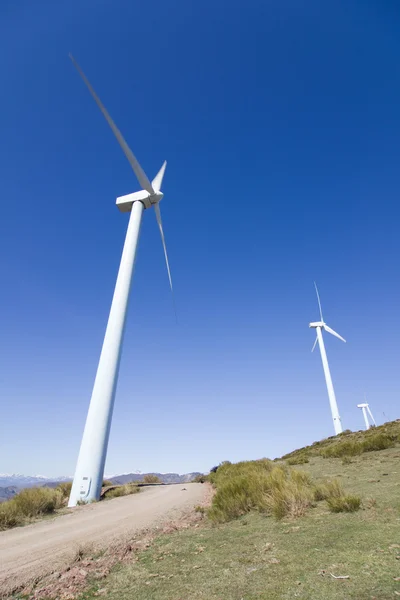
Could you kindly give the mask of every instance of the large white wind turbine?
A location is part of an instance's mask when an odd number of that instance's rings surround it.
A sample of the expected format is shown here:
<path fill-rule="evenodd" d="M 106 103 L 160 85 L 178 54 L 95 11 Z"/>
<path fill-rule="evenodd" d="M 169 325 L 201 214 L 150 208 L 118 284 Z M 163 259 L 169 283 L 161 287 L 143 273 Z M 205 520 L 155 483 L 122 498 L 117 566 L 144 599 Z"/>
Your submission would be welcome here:
<path fill-rule="evenodd" d="M 99 499 L 101 490 L 113 410 L 130 289 L 143 211 L 153 206 L 161 236 L 171 290 L 172 292 L 172 282 L 159 205 L 162 198 L 161 186 L 166 166 L 166 161 L 154 179 L 150 182 L 137 160 L 74 58 L 70 55 L 72 61 L 112 130 L 128 160 L 142 188 L 141 191 L 117 198 L 116 203 L 121 212 L 130 212 L 129 222 L 107 326 L 91 398 L 69 501 L 69 507 L 76 506 L 78 501 L 88 502 Z"/>
<path fill-rule="evenodd" d="M 310 323 L 308 327 L 316 329 L 316 339 L 313 346 L 312 351 L 313 352 L 318 341 L 320 350 L 327 388 L 335 432 L 336 435 L 342 432 L 341 418 L 340 417 L 334 390 L 325 348 L 322 332 L 323 328 L 327 332 L 345 342 L 347 341 L 326 324 L 323 319 L 321 304 L 317 286 L 314 282 L 318 301 L 320 313 L 320 321 Z"/>
<path fill-rule="evenodd" d="M 371 426 L 368 419 L 368 414 L 369 414 L 374 425 L 376 427 L 376 423 L 373 416 L 371 411 L 367 402 L 359 404 L 358 403 L 357 407 L 362 409 L 363 414 L 366 427 L 367 431 Z"/>

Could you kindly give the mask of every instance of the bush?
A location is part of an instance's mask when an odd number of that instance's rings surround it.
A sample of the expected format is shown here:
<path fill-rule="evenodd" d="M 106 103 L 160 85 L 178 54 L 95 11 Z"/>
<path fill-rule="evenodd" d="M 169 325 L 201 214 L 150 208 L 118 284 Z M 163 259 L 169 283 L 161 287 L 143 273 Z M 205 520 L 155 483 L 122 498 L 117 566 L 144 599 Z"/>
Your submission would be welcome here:
<path fill-rule="evenodd" d="M 344 436 L 349 435 L 353 433 L 350 429 L 347 429 L 338 434 L 338 436 Z"/>
<path fill-rule="evenodd" d="M 148 474 L 144 476 L 143 481 L 144 483 L 153 484 L 158 483 L 162 483 L 159 477 L 153 474 Z"/>
<path fill-rule="evenodd" d="M 194 483 L 204 483 L 208 480 L 207 476 L 203 474 L 198 474 L 200 475 L 195 476 L 192 481 Z"/>
<path fill-rule="evenodd" d="M 321 451 L 321 455 L 325 458 L 341 458 L 345 456 L 355 456 L 361 454 L 363 451 L 363 446 L 361 442 L 353 441 L 340 441 L 336 443 L 329 446 Z"/>
<path fill-rule="evenodd" d="M 329 507 L 331 511 L 335 513 L 342 512 L 354 512 L 360 509 L 361 503 L 361 498 L 357 496 L 353 495 L 344 495 L 344 496 L 328 498 L 327 501 Z"/>
<path fill-rule="evenodd" d="M 62 495 L 63 499 L 69 498 L 71 491 L 72 486 L 72 482 L 61 482 L 56 488 Z"/>
<path fill-rule="evenodd" d="M 292 516 L 299 516 L 313 503 L 313 491 L 310 476 L 306 473 L 283 466 L 276 466 L 273 462 L 266 459 L 257 461 L 251 461 L 234 464 L 225 464 L 220 466 L 217 472 L 213 474 L 213 483 L 218 487 L 207 516 L 214 522 L 226 522 L 238 517 L 252 510 L 256 510 L 273 515 L 279 519 L 287 515 Z"/>
<path fill-rule="evenodd" d="M 27 519 L 54 512 L 56 509 L 61 507 L 63 503 L 63 496 L 60 490 L 45 487 L 41 488 L 30 488 L 24 489 L 10 500 L 5 502 L 0 505 L 0 530 L 11 528 L 24 523 Z"/>
<path fill-rule="evenodd" d="M 105 479 L 103 479 L 102 486 L 102 487 L 106 487 L 114 485 L 114 484 L 111 480 Z"/>
<path fill-rule="evenodd" d="M 362 443 L 363 452 L 377 451 L 389 448 L 394 446 L 394 442 L 392 438 L 388 434 L 384 433 L 377 433 L 367 437 Z"/>
<path fill-rule="evenodd" d="M 54 512 L 54 510 L 61 507 L 62 503 L 62 494 L 57 489 L 47 488 L 32 488 L 24 489 L 11 500 L 19 514 L 25 517 L 33 517 Z"/>
<path fill-rule="evenodd" d="M 114 488 L 107 492 L 106 496 L 104 496 L 108 499 L 134 494 L 139 492 L 141 490 L 140 489 L 137 485 L 133 484 L 126 484 Z"/>
<path fill-rule="evenodd" d="M 362 441 L 345 441 L 339 441 L 321 450 L 321 455 L 325 458 L 347 458 L 371 451 L 377 451 L 392 447 L 395 445 L 395 441 L 393 437 L 383 432 L 378 433 L 374 433 L 370 435 L 366 435 Z"/>
<path fill-rule="evenodd" d="M 287 461 L 287 464 L 291 466 L 309 463 L 309 458 L 305 455 L 302 455 L 298 456 L 294 456 L 293 458 L 289 458 Z"/>
<path fill-rule="evenodd" d="M 0 531 L 8 529 L 23 524 L 23 519 L 22 515 L 18 513 L 15 506 L 11 500 L 5 502 L 0 504 Z"/>

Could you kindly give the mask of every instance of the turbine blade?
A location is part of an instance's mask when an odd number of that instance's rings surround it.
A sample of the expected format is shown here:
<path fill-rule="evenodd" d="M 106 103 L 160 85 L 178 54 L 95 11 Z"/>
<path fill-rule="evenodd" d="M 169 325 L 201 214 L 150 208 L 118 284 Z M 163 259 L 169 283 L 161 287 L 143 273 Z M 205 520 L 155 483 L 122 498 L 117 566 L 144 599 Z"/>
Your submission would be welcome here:
<path fill-rule="evenodd" d="M 325 323 L 324 326 L 323 326 L 325 330 L 326 331 L 339 339 L 346 343 L 346 340 L 336 332 L 328 326 Z"/>
<path fill-rule="evenodd" d="M 168 257 L 163 229 L 161 215 L 159 205 L 158 203 L 154 205 L 155 213 L 160 232 L 164 253 L 169 280 L 172 296 L 176 321 L 177 321 L 177 316 L 172 281 L 170 269 Z"/>
<path fill-rule="evenodd" d="M 163 179 L 165 170 L 167 163 L 165 160 L 161 168 L 156 176 L 152 181 L 152 186 L 155 191 L 155 192 L 159 192 L 161 189 Z"/>
<path fill-rule="evenodd" d="M 321 305 L 320 298 L 317 286 L 315 281 L 314 280 L 314 284 L 317 296 L 318 302 L 320 313 L 321 321 L 323 322 L 322 308 Z"/>
<path fill-rule="evenodd" d="M 150 182 L 136 158 L 125 141 L 122 135 L 110 116 L 77 62 L 70 53 L 70 59 L 80 75 L 100 110 L 107 121 L 132 168 L 142 188 L 153 195 L 154 191 Z"/>
<path fill-rule="evenodd" d="M 311 352 L 313 352 L 315 348 L 318 341 L 318 335 L 316 338 L 313 346 Z"/>

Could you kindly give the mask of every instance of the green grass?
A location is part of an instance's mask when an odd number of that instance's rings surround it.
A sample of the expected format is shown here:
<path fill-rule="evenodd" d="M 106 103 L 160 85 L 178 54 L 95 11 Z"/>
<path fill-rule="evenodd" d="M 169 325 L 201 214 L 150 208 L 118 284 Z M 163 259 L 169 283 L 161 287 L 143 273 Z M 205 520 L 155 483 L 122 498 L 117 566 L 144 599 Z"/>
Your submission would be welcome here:
<path fill-rule="evenodd" d="M 324 458 L 316 453 L 302 467 L 312 484 L 315 508 L 309 507 L 303 516 L 295 519 L 288 516 L 277 520 L 255 509 L 228 522 L 216 525 L 205 517 L 200 527 L 159 536 L 150 548 L 140 553 L 136 562 L 116 567 L 106 579 L 92 584 L 81 600 L 95 600 L 98 588 L 105 590 L 104 595 L 109 600 L 246 600 L 388 600 L 396 597 L 395 591 L 400 592 L 400 583 L 395 580 L 400 574 L 400 449 L 396 447 L 355 455 L 350 463 L 343 464 L 335 458 Z M 232 480 L 228 464 L 212 476 L 219 486 Z M 252 467 L 259 475 L 270 476 L 272 470 L 270 461 Z M 238 463 L 236 477 L 244 476 L 246 463 Z M 328 502 L 334 505 L 336 500 L 343 512 L 331 512 Z M 361 498 L 361 509 L 356 512 L 347 512 Z M 350 577 L 346 580 L 334 579 L 330 574 Z"/>

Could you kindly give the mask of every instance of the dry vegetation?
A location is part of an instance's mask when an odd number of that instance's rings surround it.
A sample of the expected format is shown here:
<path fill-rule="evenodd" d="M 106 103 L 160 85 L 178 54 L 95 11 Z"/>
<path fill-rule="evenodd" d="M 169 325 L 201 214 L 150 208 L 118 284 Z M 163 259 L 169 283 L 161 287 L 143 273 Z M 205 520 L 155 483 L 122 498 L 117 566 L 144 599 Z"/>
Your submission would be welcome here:
<path fill-rule="evenodd" d="M 56 488 L 40 487 L 33 487 L 24 489 L 11 499 L 0 504 L 0 531 L 27 524 L 36 519 L 49 515 L 54 514 L 61 509 L 66 507 L 71 490 L 72 482 L 64 482 L 59 484 Z M 136 493 L 139 493 L 139 487 L 135 484 L 125 484 L 127 485 L 115 486 L 108 490 L 105 496 L 108 499 Z M 113 486 L 112 481 L 104 480 L 103 486 Z"/>
<path fill-rule="evenodd" d="M 54 489 L 45 487 L 39 488 L 28 488 L 23 490 L 11 499 L 1 504 L 0 505 L 0 530 L 2 530 L 25 524 L 35 518 L 53 513 L 58 509 L 62 507 L 69 494 L 65 492 L 65 487 L 59 487 Z"/>
<path fill-rule="evenodd" d="M 139 492 L 141 490 L 140 489 L 137 484 L 124 484 L 126 485 L 122 485 L 112 488 L 114 489 L 109 490 L 105 496 L 108 499 L 134 494 Z"/>
<path fill-rule="evenodd" d="M 146 474 L 143 478 L 143 483 L 150 484 L 160 484 L 162 483 L 159 477 L 155 475 L 151 474 Z"/>
<path fill-rule="evenodd" d="M 367 431 L 352 432 L 347 430 L 337 436 L 333 436 L 321 441 L 315 442 L 310 446 L 292 452 L 282 457 L 290 464 L 304 464 L 308 462 L 311 457 L 320 456 L 324 458 L 341 458 L 346 461 L 353 457 L 358 456 L 364 453 L 374 451 L 378 451 L 393 447 L 400 442 L 400 421 L 394 421 L 377 427 L 373 427 Z"/>
<path fill-rule="evenodd" d="M 361 499 L 356 497 L 352 499 L 346 495 L 340 483 L 334 480 L 322 484 L 316 485 L 309 474 L 301 470 L 294 469 L 285 465 L 278 465 L 267 459 L 255 461 L 247 461 L 234 464 L 227 462 L 222 463 L 215 471 L 210 473 L 208 480 L 217 488 L 208 516 L 214 523 L 223 523 L 239 517 L 253 510 L 281 519 L 285 517 L 300 517 L 317 502 L 326 500 L 330 509 L 335 512 L 346 511 L 351 506 L 353 511 L 361 506 Z"/>

